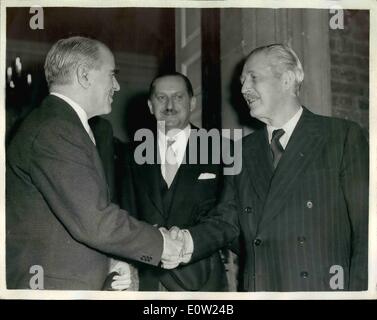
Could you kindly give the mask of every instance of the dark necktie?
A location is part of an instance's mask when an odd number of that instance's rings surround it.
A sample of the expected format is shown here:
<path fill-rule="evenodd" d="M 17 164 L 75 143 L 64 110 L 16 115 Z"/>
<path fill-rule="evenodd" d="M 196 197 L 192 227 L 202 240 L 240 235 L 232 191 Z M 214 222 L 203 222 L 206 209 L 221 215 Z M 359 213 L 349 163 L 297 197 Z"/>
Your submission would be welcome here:
<path fill-rule="evenodd" d="M 284 150 L 279 140 L 285 132 L 283 129 L 273 130 L 271 144 L 270 146 L 272 155 L 272 160 L 274 168 L 276 168 L 281 157 L 284 151 Z"/>

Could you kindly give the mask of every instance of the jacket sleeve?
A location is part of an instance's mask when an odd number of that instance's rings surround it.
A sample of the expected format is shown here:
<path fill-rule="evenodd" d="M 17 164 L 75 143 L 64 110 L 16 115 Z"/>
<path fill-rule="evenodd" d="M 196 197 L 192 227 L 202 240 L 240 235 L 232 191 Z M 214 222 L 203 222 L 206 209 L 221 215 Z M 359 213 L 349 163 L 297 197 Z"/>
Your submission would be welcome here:
<path fill-rule="evenodd" d="M 223 247 L 231 245 L 233 241 L 239 236 L 238 207 L 236 200 L 234 181 L 234 176 L 229 175 L 224 177 L 224 186 L 218 203 L 200 223 L 189 229 L 191 235 L 194 243 L 194 251 L 191 260 L 193 262 L 209 256 L 219 249 Z"/>
<path fill-rule="evenodd" d="M 52 211 L 57 217 L 76 241 L 83 243 L 92 248 L 118 257 L 127 258 L 154 265 L 158 264 L 162 255 L 163 240 L 159 230 L 145 223 L 132 218 L 126 211 L 122 210 L 116 205 L 110 202 L 109 192 L 104 174 L 98 168 L 103 169 L 95 165 L 96 158 L 100 162 L 96 149 L 86 141 L 82 132 L 75 126 L 65 123 L 61 119 L 44 126 L 33 142 L 30 169 L 33 182 L 37 187 Z"/>
<path fill-rule="evenodd" d="M 344 151 L 341 168 L 340 176 L 340 180 L 346 203 L 351 226 L 352 235 L 351 240 L 350 281 L 350 290 L 354 291 L 367 290 L 368 284 L 368 210 L 369 188 L 369 157 L 368 144 L 364 136 L 360 127 L 355 124 L 351 123 L 348 130 L 344 146 Z"/>

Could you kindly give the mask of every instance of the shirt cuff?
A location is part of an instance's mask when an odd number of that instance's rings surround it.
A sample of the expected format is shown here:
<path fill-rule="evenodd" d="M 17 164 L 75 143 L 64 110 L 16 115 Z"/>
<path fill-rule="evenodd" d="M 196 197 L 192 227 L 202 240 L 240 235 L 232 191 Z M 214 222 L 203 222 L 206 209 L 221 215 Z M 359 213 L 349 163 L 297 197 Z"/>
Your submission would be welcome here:
<path fill-rule="evenodd" d="M 165 234 L 162 230 L 167 230 L 163 227 L 161 227 L 157 229 L 160 231 L 160 232 L 163 238 L 163 249 L 162 254 L 163 256 L 167 243 L 167 242 Z"/>
<path fill-rule="evenodd" d="M 183 232 L 184 240 L 184 245 L 185 243 L 184 250 L 184 255 L 182 259 L 183 264 L 184 263 L 188 263 L 191 259 L 194 249 L 194 245 L 192 237 L 189 231 L 190 230 L 184 229 L 180 230 Z"/>

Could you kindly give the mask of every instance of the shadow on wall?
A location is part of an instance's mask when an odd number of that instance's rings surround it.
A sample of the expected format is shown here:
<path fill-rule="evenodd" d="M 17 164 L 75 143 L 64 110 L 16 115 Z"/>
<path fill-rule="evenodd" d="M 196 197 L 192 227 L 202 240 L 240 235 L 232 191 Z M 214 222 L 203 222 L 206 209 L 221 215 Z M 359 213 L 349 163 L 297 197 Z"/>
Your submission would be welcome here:
<path fill-rule="evenodd" d="M 123 128 L 127 135 L 128 141 L 132 142 L 134 140 L 134 136 L 137 130 L 144 128 L 154 130 L 156 127 L 156 121 L 154 116 L 150 113 L 149 108 L 147 103 L 148 99 L 148 93 L 139 93 L 129 99 L 125 107 L 125 116 L 123 120 Z"/>
<path fill-rule="evenodd" d="M 241 87 L 240 79 L 242 72 L 243 66 L 245 62 L 246 58 L 240 61 L 236 66 L 233 73 L 230 83 L 229 88 L 230 94 L 230 98 L 228 102 L 235 110 L 238 116 L 238 120 L 239 124 L 243 127 L 247 127 L 253 130 L 260 129 L 264 124 L 255 118 L 251 117 L 249 112 L 249 108 L 241 93 Z"/>

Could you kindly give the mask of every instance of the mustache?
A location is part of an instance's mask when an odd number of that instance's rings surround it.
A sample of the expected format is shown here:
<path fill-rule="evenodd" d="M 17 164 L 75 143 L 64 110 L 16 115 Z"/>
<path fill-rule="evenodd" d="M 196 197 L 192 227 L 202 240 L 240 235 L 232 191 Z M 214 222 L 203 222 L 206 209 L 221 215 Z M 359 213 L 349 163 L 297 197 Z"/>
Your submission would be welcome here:
<path fill-rule="evenodd" d="M 165 109 L 162 113 L 165 115 L 176 115 L 178 112 L 174 109 Z"/>
<path fill-rule="evenodd" d="M 254 100 L 259 98 L 259 96 L 253 93 L 248 92 L 244 92 L 246 93 L 243 93 L 243 97 L 248 100 Z"/>

